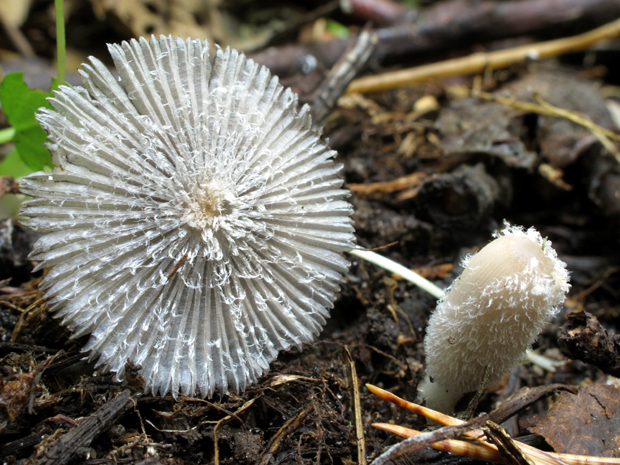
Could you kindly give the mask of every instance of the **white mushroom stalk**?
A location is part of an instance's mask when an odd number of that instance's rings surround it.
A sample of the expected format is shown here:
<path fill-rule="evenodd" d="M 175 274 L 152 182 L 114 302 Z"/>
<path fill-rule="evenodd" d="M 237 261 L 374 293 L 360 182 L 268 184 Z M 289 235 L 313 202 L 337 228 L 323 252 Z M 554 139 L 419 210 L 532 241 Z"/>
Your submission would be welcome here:
<path fill-rule="evenodd" d="M 297 97 L 266 70 L 230 48 L 210 58 L 208 43 L 160 37 L 108 46 L 123 85 L 98 60 L 92 59 L 81 70 L 84 88 L 62 87 L 50 101 L 56 111 L 42 110 L 37 118 L 48 133 L 55 167 L 51 173 L 38 172 L 22 179 L 21 190 L 34 198 L 22 206 L 27 225 L 45 234 L 36 244 L 31 258 L 40 261 L 38 268 L 51 268 L 40 285 L 54 314 L 78 336 L 92 334 L 84 350 L 101 365 L 121 375 L 128 360 L 141 365 L 147 388 L 154 393 L 211 396 L 217 388 L 221 393 L 243 390 L 265 372 L 279 351 L 313 340 L 323 326 L 349 264 L 339 253 L 353 248 L 354 240 L 348 192 L 342 188 L 341 166 L 333 161 L 335 155 L 312 129 L 308 106 L 298 109 Z"/>
<path fill-rule="evenodd" d="M 445 294 L 443 290 L 422 276 L 398 263 L 386 257 L 380 255 L 372 251 L 358 248 L 349 252 L 349 253 L 365 260 L 391 272 L 397 274 L 403 278 L 419 287 L 437 298 L 442 298 Z"/>

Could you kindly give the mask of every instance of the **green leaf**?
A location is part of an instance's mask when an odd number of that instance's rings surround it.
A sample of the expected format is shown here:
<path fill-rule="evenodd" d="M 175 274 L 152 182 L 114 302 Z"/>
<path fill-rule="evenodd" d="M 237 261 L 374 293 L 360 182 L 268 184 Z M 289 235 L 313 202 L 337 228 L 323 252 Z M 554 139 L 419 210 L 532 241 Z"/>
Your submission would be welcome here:
<path fill-rule="evenodd" d="M 25 165 L 22 160 L 16 148 L 7 155 L 0 165 L 0 175 L 5 175 L 10 176 L 14 178 L 19 178 L 28 174 L 32 173 L 32 169 Z"/>
<path fill-rule="evenodd" d="M 12 141 L 15 135 L 15 129 L 10 126 L 1 130 L 0 131 L 0 144 L 3 144 Z"/>
<path fill-rule="evenodd" d="M 34 117 L 37 109 L 41 107 L 53 108 L 46 98 L 51 97 L 53 93 L 29 88 L 24 81 L 22 72 L 8 74 L 0 84 L 0 101 L 10 123 L 16 131 L 14 141 L 16 148 L 23 163 L 33 171 L 39 171 L 52 166 L 51 156 L 44 144 L 47 139 L 46 134 Z"/>
<path fill-rule="evenodd" d="M 350 33 L 349 29 L 345 26 L 333 20 L 328 19 L 326 23 L 326 29 L 332 33 L 338 38 L 344 39 L 349 37 Z"/>

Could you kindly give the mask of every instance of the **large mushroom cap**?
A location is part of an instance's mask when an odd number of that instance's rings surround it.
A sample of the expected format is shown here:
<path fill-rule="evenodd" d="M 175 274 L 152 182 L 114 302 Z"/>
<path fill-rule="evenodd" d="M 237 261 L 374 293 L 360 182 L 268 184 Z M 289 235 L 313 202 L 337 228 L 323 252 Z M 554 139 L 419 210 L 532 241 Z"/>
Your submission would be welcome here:
<path fill-rule="evenodd" d="M 33 198 L 22 207 L 27 225 L 46 234 L 36 244 L 32 258 L 41 262 L 38 268 L 51 268 L 41 284 L 52 310 L 77 336 L 92 333 L 85 350 L 111 371 L 122 373 L 128 359 L 140 365 L 148 387 L 152 392 L 211 396 L 216 388 L 223 392 L 242 390 L 266 370 L 279 351 L 312 340 L 321 329 L 349 263 L 339 253 L 353 247 L 352 209 L 332 152 L 312 129 L 307 106 L 298 111 L 297 98 L 263 67 L 232 50 L 220 51 L 211 59 L 207 42 L 152 37 L 109 46 L 122 84 L 95 58 L 82 70 L 84 88 L 62 87 L 50 101 L 56 111 L 42 110 L 37 118 L 48 133 L 55 167 L 51 173 L 38 172 L 24 178 L 20 189 Z"/>

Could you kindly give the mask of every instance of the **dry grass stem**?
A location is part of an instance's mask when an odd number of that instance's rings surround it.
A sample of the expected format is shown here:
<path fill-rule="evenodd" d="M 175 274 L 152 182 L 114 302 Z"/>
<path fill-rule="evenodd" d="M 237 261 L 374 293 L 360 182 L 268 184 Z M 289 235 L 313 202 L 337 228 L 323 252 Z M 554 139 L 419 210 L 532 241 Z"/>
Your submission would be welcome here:
<path fill-rule="evenodd" d="M 390 193 L 420 186 L 427 177 L 429 173 L 421 172 L 413 172 L 415 173 L 400 177 L 391 181 L 383 182 L 377 182 L 369 184 L 349 184 L 348 186 L 350 190 L 356 193 L 366 195 L 378 193 Z"/>
<path fill-rule="evenodd" d="M 290 431 L 297 429 L 301 423 L 302 419 L 313 409 L 313 405 L 310 405 L 296 416 L 289 419 L 273 437 L 267 449 L 263 453 L 258 461 L 259 465 L 267 465 L 271 460 L 273 456 L 279 447 L 282 441 Z"/>
<path fill-rule="evenodd" d="M 27 319 L 32 317 L 43 310 L 46 305 L 43 298 L 39 298 L 22 312 L 18 321 L 11 335 L 10 342 L 17 342 L 18 338 L 23 327 L 25 326 Z M 43 304 L 40 307 L 39 304 Z"/>
<path fill-rule="evenodd" d="M 620 18 L 593 30 L 576 36 L 522 46 L 508 49 L 485 53 L 477 53 L 464 57 L 388 73 L 360 78 L 352 81 L 346 91 L 348 93 L 376 92 L 405 86 L 417 82 L 457 75 L 462 75 L 480 73 L 486 70 L 494 70 L 531 59 L 539 60 L 585 49 L 601 41 L 614 38 L 620 36 Z"/>
<path fill-rule="evenodd" d="M 233 414 L 227 416 L 218 421 L 213 431 L 214 451 L 214 465 L 220 465 L 219 454 L 219 450 L 217 440 L 217 430 L 222 424 L 227 422 L 234 418 L 238 419 L 237 415 L 241 413 L 252 405 L 258 398 L 257 397 L 246 402 Z"/>
<path fill-rule="evenodd" d="M 447 440 L 433 443 L 432 447 L 452 453 L 469 457 L 503 464 L 508 463 L 507 459 L 501 454 L 496 446 L 482 439 L 483 430 L 475 430 L 466 433 L 462 436 L 478 442 L 472 443 L 455 440 Z M 535 465 L 620 465 L 620 458 L 598 457 L 546 452 L 540 450 L 534 447 L 514 441 L 514 445 L 519 449 L 520 453 Z M 367 388 L 381 399 L 385 400 L 447 426 L 455 426 L 463 424 L 463 421 L 440 413 L 433 410 L 405 400 L 389 392 L 367 383 Z M 377 428 L 389 431 L 407 438 L 423 434 L 420 432 L 412 429 L 386 424 L 372 424 Z"/>
<path fill-rule="evenodd" d="M 481 445 L 464 441 L 449 439 L 447 440 L 439 441 L 431 445 L 434 449 L 479 460 L 490 462 L 508 464 L 509 462 L 500 453 Z M 373 427 L 396 434 L 402 437 L 407 438 L 419 435 L 421 432 L 412 429 L 390 424 L 380 423 L 373 423 Z"/>
<path fill-rule="evenodd" d="M 422 415 L 429 419 L 447 426 L 453 426 L 465 423 L 462 421 L 442 413 L 405 400 L 389 392 L 371 384 L 366 384 L 366 387 L 374 394 L 382 399 L 392 403 L 402 408 L 404 408 L 414 413 Z"/>
<path fill-rule="evenodd" d="M 357 451 L 358 465 L 366 465 L 366 445 L 364 433 L 363 418 L 361 410 L 361 405 L 359 393 L 359 382 L 354 361 L 348 348 L 344 346 L 341 356 L 345 369 L 347 386 L 349 391 L 350 398 L 353 404 L 351 411 L 355 428 L 355 435 L 357 447 Z"/>
<path fill-rule="evenodd" d="M 620 152 L 612 141 L 620 141 L 619 135 L 605 128 L 598 125 L 579 113 L 558 107 L 546 102 L 538 95 L 535 96 L 537 103 L 520 101 L 493 94 L 482 92 L 473 92 L 473 95 L 482 99 L 496 102 L 514 108 L 528 112 L 548 116 L 563 118 L 582 126 L 588 129 L 598 138 L 601 143 L 616 159 L 620 164 Z"/>

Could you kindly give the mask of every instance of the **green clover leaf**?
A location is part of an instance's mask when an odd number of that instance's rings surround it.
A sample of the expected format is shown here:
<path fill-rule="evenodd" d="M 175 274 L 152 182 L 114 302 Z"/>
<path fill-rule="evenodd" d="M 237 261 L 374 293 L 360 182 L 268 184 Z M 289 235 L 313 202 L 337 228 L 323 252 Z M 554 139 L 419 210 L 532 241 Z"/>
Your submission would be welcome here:
<path fill-rule="evenodd" d="M 23 73 L 17 72 L 6 75 L 0 84 L 0 101 L 10 123 L 15 130 L 14 143 L 22 162 L 32 171 L 39 171 L 52 166 L 51 156 L 44 144 L 47 140 L 46 134 L 35 118 L 35 112 L 41 107 L 52 108 L 47 98 L 52 96 L 52 92 L 47 92 L 29 88 L 23 78 Z M 56 84 L 52 82 L 52 89 Z"/>

